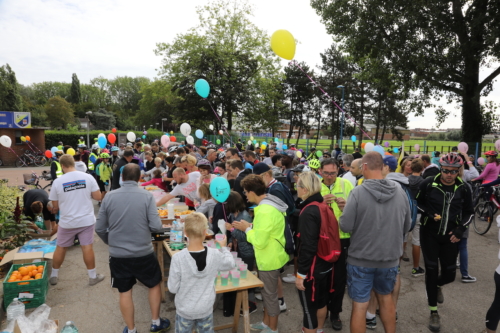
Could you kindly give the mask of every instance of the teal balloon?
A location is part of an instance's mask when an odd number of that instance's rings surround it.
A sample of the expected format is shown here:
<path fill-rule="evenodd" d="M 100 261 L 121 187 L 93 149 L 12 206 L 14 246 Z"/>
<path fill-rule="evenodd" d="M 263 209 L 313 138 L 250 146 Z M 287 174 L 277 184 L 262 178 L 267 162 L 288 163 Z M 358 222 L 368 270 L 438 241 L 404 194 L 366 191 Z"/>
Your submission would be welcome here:
<path fill-rule="evenodd" d="M 106 147 L 107 141 L 106 137 L 101 136 L 101 137 L 98 138 L 98 146 L 102 149 Z"/>
<path fill-rule="evenodd" d="M 253 143 L 256 144 L 257 142 L 257 140 L 253 140 Z"/>
<path fill-rule="evenodd" d="M 274 138 L 274 142 L 278 143 L 279 141 L 279 139 L 278 138 Z"/>
<path fill-rule="evenodd" d="M 208 82 L 204 79 L 198 79 L 195 84 L 195 89 L 198 94 L 203 98 L 207 98 L 210 92 L 210 86 Z"/>
<path fill-rule="evenodd" d="M 289 149 L 288 148 L 288 147 L 285 143 L 283 146 L 283 150 Z"/>
<path fill-rule="evenodd" d="M 51 148 L 51 151 L 53 155 L 54 155 L 57 150 L 58 152 L 58 148 L 54 146 L 54 147 Z"/>
<path fill-rule="evenodd" d="M 383 156 L 385 155 L 385 151 L 383 147 L 382 149 L 382 147 L 378 145 L 374 147 L 373 151 L 377 152 L 381 154 Z"/>
<path fill-rule="evenodd" d="M 351 138 L 352 142 L 356 142 L 357 140 L 356 136 L 355 135 L 351 136 Z"/>
<path fill-rule="evenodd" d="M 146 135 L 144 135 L 143 134 L 142 139 L 146 139 Z"/>
<path fill-rule="evenodd" d="M 393 151 L 393 152 L 397 154 L 398 152 L 399 154 L 399 149 L 398 148 L 394 148 Z"/>
<path fill-rule="evenodd" d="M 202 131 L 199 129 L 195 131 L 195 136 L 200 139 L 204 138 L 203 137 L 203 131 Z"/>
<path fill-rule="evenodd" d="M 230 187 L 228 181 L 224 178 L 220 177 L 216 177 L 211 181 L 210 186 L 210 192 L 213 198 L 219 202 L 224 203 L 227 199 L 230 193 Z"/>

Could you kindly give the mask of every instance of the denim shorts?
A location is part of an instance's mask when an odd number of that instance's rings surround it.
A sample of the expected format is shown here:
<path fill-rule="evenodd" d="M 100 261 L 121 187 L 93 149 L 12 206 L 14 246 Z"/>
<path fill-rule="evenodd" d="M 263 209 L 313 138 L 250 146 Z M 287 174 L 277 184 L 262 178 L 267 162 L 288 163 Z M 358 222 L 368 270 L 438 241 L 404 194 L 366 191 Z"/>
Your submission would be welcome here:
<path fill-rule="evenodd" d="M 199 333 L 214 333 L 213 318 L 213 314 L 211 314 L 205 318 L 192 320 L 183 318 L 176 313 L 175 326 L 175 333 L 192 333 L 194 329 Z"/>
<path fill-rule="evenodd" d="M 347 278 L 348 294 L 353 301 L 360 303 L 364 303 L 370 300 L 370 293 L 372 289 L 379 295 L 388 295 L 393 291 L 398 271 L 398 266 L 390 268 L 370 268 L 351 265 L 347 263 Z"/>

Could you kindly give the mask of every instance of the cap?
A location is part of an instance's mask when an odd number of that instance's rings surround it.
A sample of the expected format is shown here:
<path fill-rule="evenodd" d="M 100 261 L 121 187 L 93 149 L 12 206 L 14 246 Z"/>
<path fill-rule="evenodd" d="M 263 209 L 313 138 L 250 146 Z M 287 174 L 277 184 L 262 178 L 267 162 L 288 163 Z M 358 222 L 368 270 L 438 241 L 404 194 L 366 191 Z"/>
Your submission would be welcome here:
<path fill-rule="evenodd" d="M 131 147 L 134 145 L 130 142 L 126 144 L 127 146 Z"/>
<path fill-rule="evenodd" d="M 305 165 L 301 164 L 298 165 L 290 171 L 297 172 L 306 172 L 311 171 L 309 167 Z"/>
<path fill-rule="evenodd" d="M 271 169 L 270 168 L 267 164 L 266 164 L 262 162 L 255 164 L 253 168 L 253 174 L 257 174 L 259 175 Z"/>
<path fill-rule="evenodd" d="M 293 159 L 294 157 L 295 159 L 295 154 L 297 154 L 293 151 L 291 150 L 287 150 L 283 153 Z"/>
<path fill-rule="evenodd" d="M 124 147 L 126 145 L 124 143 L 120 143 L 119 145 L 120 147 Z"/>
<path fill-rule="evenodd" d="M 198 161 L 197 166 L 210 166 L 210 162 L 209 161 L 205 159 L 202 159 Z"/>
<path fill-rule="evenodd" d="M 387 165 L 391 171 L 395 171 L 397 168 L 398 163 L 397 159 L 393 156 L 392 155 L 390 156 L 388 155 L 383 158 L 384 165 Z"/>
<path fill-rule="evenodd" d="M 111 149 L 111 152 L 119 151 L 119 148 L 115 146 L 114 145 Z"/>

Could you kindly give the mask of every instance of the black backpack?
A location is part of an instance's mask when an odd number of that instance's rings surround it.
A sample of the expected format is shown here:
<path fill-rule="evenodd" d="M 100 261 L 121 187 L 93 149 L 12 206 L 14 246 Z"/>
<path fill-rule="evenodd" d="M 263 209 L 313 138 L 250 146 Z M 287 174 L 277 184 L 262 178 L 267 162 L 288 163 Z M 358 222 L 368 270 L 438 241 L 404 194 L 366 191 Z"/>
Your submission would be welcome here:
<path fill-rule="evenodd" d="M 408 199 L 410 208 L 411 216 L 411 226 L 409 232 L 410 232 L 414 229 L 417 219 L 418 211 L 418 207 L 416 199 L 411 190 L 410 187 L 404 184 L 400 183 L 400 184 L 402 188 L 405 192 Z"/>
<path fill-rule="evenodd" d="M 287 216 L 285 218 L 285 223 L 284 234 L 286 243 L 284 247 L 280 242 L 287 254 L 293 254 L 295 249 L 295 245 L 293 240 L 293 236 L 288 220 L 292 215 L 295 211 L 295 203 L 292 195 L 289 189 L 279 181 L 278 181 L 269 188 L 270 193 L 271 188 L 275 186 L 281 186 L 281 189 L 284 194 L 285 198 L 285 203 L 288 207 L 286 211 Z"/>

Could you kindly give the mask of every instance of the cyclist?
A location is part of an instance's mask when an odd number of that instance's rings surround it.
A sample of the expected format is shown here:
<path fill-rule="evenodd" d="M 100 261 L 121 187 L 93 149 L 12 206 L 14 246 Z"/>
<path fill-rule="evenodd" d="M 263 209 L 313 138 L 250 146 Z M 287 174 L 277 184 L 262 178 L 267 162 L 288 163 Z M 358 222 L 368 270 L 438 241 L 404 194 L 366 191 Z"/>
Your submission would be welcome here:
<path fill-rule="evenodd" d="M 500 161 L 497 160 L 498 153 L 495 151 L 489 151 L 485 153 L 488 163 L 485 168 L 484 170 L 479 177 L 473 179 L 473 181 L 477 181 L 482 180 L 482 184 L 488 183 L 498 178 L 500 171 Z"/>
<path fill-rule="evenodd" d="M 309 161 L 313 159 L 318 159 L 317 155 L 316 154 L 316 149 L 315 147 L 311 147 L 309 156 L 305 159 Z"/>
<path fill-rule="evenodd" d="M 61 166 L 59 162 L 59 158 L 63 155 L 63 151 L 59 150 L 55 152 L 55 158 L 51 163 L 51 168 L 50 172 L 51 174 L 52 180 L 54 180 L 63 175 L 63 172 Z"/>
<path fill-rule="evenodd" d="M 89 156 L 88 161 L 88 170 L 90 174 L 94 174 L 95 170 L 95 165 L 99 157 L 97 156 L 99 148 L 97 146 L 97 148 L 93 146 L 92 149 L 92 151 Z"/>
<path fill-rule="evenodd" d="M 82 145 L 78 145 L 78 151 L 80 155 L 80 158 L 81 162 L 85 163 L 85 164 L 88 169 L 89 153 L 86 149 L 87 149 L 87 146 L 84 144 L 80 144 Z"/>
<path fill-rule="evenodd" d="M 119 153 L 120 149 L 118 147 L 114 146 L 112 147 L 111 148 L 111 153 L 112 153 L 110 157 L 110 163 L 112 167 L 116 161 L 120 158 Z"/>
<path fill-rule="evenodd" d="M 321 162 L 320 161 L 316 159 L 311 159 L 313 160 L 310 160 L 308 165 L 312 172 L 314 172 L 320 179 L 321 181 L 322 177 L 318 172 L 321 166 Z"/>
<path fill-rule="evenodd" d="M 437 309 L 437 303 L 444 303 L 444 298 L 441 287 L 455 280 L 456 270 L 455 263 L 458 253 L 458 243 L 462 237 L 463 233 L 471 222 L 474 215 L 471 192 L 469 188 L 458 175 L 460 170 L 463 166 L 463 159 L 456 154 L 451 153 L 441 157 L 440 162 L 441 167 L 440 172 L 436 176 L 427 178 L 421 183 L 417 198 L 419 209 L 422 214 L 420 232 L 420 242 L 425 264 L 425 279 L 428 303 L 431 312 L 428 328 L 434 332 L 440 331 L 440 319 Z M 439 262 L 442 269 L 439 273 Z"/>
<path fill-rule="evenodd" d="M 84 145 L 85 145 L 85 142 L 83 136 L 81 136 L 78 141 L 78 142 L 77 146 Z"/>

